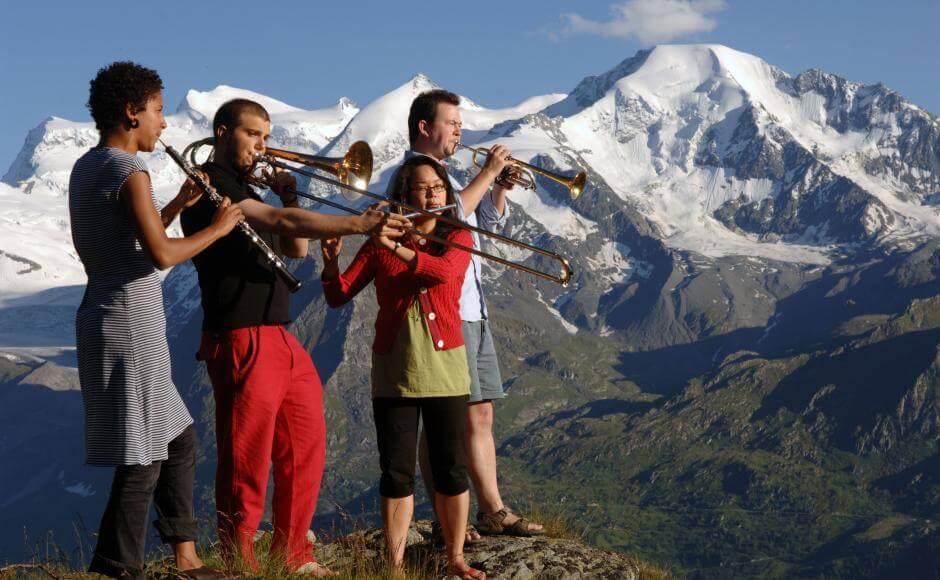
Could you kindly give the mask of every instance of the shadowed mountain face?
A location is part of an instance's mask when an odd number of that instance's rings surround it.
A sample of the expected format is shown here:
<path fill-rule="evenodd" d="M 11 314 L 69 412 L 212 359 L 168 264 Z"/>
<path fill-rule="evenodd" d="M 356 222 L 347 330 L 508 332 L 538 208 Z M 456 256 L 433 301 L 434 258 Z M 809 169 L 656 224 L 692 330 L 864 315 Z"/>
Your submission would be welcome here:
<path fill-rule="evenodd" d="M 940 492 L 937 481 L 940 236 L 937 119 L 881 85 L 864 86 L 815 70 L 792 77 L 755 57 L 718 46 L 667 46 L 641 52 L 604 74 L 587 78 L 568 95 L 538 96 L 510 109 L 489 110 L 467 101 L 463 109 L 467 144 L 507 143 L 517 157 L 558 172 L 586 169 L 591 186 L 574 202 L 558 184 L 539 178 L 537 193 L 513 191 L 507 234 L 563 254 L 575 268 L 573 283 L 565 288 L 494 264 L 486 267 L 486 289 L 508 398 L 497 405 L 496 429 L 505 493 L 514 505 L 550 502 L 581 516 L 590 540 L 700 576 L 873 576 L 895 570 L 924 573 L 938 549 L 934 517 Z M 0 186 L 0 200 L 16 218 L 3 235 L 0 275 L 16 296 L 0 295 L 0 337 L 23 338 L 0 347 L 28 347 L 34 356 L 11 360 L 1 386 L 9 430 L 0 439 L 0 467 L 17 473 L 2 483 L 3 528 L 17 533 L 0 537 L 0 557 L 22 556 L 21 526 L 69 537 L 75 513 L 95 527 L 110 475 L 81 466 L 81 397 L 36 348 L 71 343 L 72 317 L 83 284 L 67 242 L 67 221 L 34 220 L 36 202 L 60 208 L 68 169 L 88 140 L 88 126 L 52 119 L 33 132 Z M 314 246 L 311 259 L 292 263 L 305 286 L 292 298 L 293 331 L 310 350 L 325 385 L 329 461 L 318 513 L 319 523 L 342 523 L 343 513 L 374 518 L 378 472 L 368 386 L 376 302 L 371 288 L 344 309 L 328 310 L 317 279 L 320 267 Z M 338 156 L 356 139 L 368 140 L 377 152 L 375 191 L 381 191 L 406 146 L 406 109 L 416 94 L 437 85 L 421 75 L 360 109 L 347 101 L 321 111 L 303 111 L 272 100 L 275 145 Z M 189 264 L 171 270 L 164 283 L 174 379 L 200 423 L 199 508 L 211 515 L 214 461 L 213 404 L 204 366 L 194 360 L 201 319 L 194 273 Z M 222 86 L 209 93 L 191 93 L 170 120 L 169 137 L 176 146 L 205 135 L 212 105 L 240 91 Z M 147 159 L 159 195 L 166 199 L 181 178 L 157 153 Z M 544 269 L 553 264 L 487 243 L 486 250 Z M 459 181 L 468 182 L 476 170 L 459 155 L 449 166 Z M 361 241 L 350 237 L 342 261 L 348 263 Z"/>

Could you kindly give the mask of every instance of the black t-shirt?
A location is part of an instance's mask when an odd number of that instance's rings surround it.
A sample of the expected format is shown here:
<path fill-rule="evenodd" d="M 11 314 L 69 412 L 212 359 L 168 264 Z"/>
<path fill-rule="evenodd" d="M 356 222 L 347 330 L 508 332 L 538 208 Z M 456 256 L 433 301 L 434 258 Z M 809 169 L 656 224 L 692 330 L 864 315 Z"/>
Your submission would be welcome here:
<path fill-rule="evenodd" d="M 216 331 L 271 324 L 290 323 L 288 288 L 261 252 L 237 227 L 192 259 L 198 274 L 204 316 L 202 330 Z M 257 193 L 234 171 L 210 161 L 201 168 L 209 177 L 211 185 L 224 197 L 229 197 L 234 204 L 247 199 L 261 200 Z M 183 211 L 180 219 L 184 233 L 190 235 L 209 225 L 217 207 L 204 195 L 197 203 Z M 277 252 L 277 238 L 274 234 L 258 231 L 259 236 Z"/>

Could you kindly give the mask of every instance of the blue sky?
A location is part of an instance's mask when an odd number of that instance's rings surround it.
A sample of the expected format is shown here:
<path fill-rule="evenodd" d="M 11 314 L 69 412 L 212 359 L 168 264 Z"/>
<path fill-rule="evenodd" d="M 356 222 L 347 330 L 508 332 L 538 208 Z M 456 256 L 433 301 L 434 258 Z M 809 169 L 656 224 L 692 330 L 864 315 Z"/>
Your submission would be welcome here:
<path fill-rule="evenodd" d="M 147 3 L 106 0 L 87 2 L 2 0 L 0 16 L 0 127 L 0 175 L 7 170 L 29 130 L 51 115 L 85 121 L 88 82 L 99 67 L 113 60 L 132 59 L 157 69 L 165 81 L 165 101 L 172 112 L 188 89 L 209 90 L 220 83 L 250 89 L 304 108 L 323 108 L 344 95 L 363 105 L 422 71 L 440 84 L 491 108 L 511 105 L 531 95 L 570 91 L 584 76 L 602 73 L 638 50 L 659 43 L 717 42 L 755 55 L 793 74 L 816 67 L 862 83 L 882 82 L 933 113 L 940 113 L 940 32 L 940 0 L 776 0 L 635 0 L 601 1 L 541 0 L 452 2 L 380 1 L 332 2 L 164 1 Z"/>

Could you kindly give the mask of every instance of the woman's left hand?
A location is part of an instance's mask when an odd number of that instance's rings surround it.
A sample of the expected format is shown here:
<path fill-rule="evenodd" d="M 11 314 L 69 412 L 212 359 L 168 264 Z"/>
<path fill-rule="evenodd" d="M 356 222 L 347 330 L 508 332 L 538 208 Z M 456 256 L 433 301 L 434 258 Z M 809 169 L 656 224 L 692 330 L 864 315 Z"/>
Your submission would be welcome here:
<path fill-rule="evenodd" d="M 339 257 L 342 247 L 342 237 L 336 237 L 334 238 L 325 238 L 320 240 L 321 248 L 321 254 L 325 262 L 335 262 Z"/>
<path fill-rule="evenodd" d="M 380 248 L 384 248 L 393 251 L 395 248 L 396 241 L 391 239 L 387 236 L 377 235 L 373 235 L 372 239 L 375 245 Z"/>
<path fill-rule="evenodd" d="M 196 203 L 201 197 L 203 193 L 202 189 L 194 183 L 191 179 L 187 179 L 181 187 L 176 197 L 176 201 L 185 209 L 190 207 Z M 205 182 L 209 184 L 209 177 L 203 172 L 197 169 L 196 172 L 199 173 Z"/>

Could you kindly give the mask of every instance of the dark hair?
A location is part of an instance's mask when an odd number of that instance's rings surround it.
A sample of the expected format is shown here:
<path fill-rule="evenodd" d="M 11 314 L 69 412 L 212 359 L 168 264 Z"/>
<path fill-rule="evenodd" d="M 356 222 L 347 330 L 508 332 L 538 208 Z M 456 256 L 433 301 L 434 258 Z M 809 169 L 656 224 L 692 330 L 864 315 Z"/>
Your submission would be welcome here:
<path fill-rule="evenodd" d="M 221 105 L 214 116 L 213 123 L 213 135 L 218 135 L 218 130 L 221 126 L 225 126 L 231 131 L 239 126 L 241 115 L 245 112 L 256 115 L 270 122 L 270 116 L 263 106 L 256 102 L 248 99 L 241 98 L 237 98 L 228 101 Z"/>
<path fill-rule="evenodd" d="M 438 176 L 444 183 L 446 190 L 446 197 L 445 206 L 456 203 L 455 195 L 449 178 L 443 166 L 432 158 L 424 155 L 416 155 L 406 160 L 394 176 L 389 198 L 394 203 L 409 203 L 408 196 L 416 169 L 421 166 L 429 166 L 433 168 Z M 440 237 L 446 237 L 455 226 L 439 221 L 436 224 L 434 234 Z M 456 209 L 452 208 L 440 214 L 453 219 L 458 219 Z"/>
<path fill-rule="evenodd" d="M 120 126 L 125 120 L 125 108 L 130 103 L 136 112 L 145 109 L 148 101 L 153 95 L 163 89 L 162 80 L 156 71 L 130 61 L 117 61 L 99 69 L 96 76 L 90 83 L 90 91 L 87 106 L 99 132 L 108 133 Z"/>
<path fill-rule="evenodd" d="M 420 133 L 418 127 L 421 120 L 431 124 L 435 121 L 437 110 L 438 103 L 447 103 L 457 106 L 460 104 L 460 97 L 454 93 L 441 89 L 436 89 L 421 93 L 413 100 L 410 110 L 408 119 L 409 141 L 413 146 Z"/>

